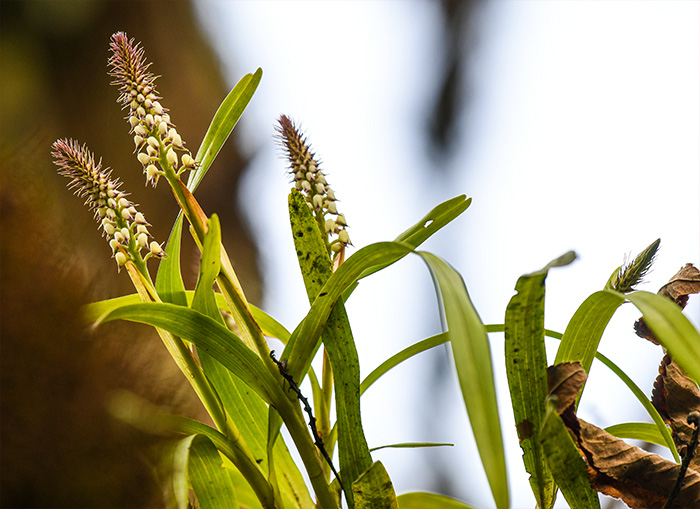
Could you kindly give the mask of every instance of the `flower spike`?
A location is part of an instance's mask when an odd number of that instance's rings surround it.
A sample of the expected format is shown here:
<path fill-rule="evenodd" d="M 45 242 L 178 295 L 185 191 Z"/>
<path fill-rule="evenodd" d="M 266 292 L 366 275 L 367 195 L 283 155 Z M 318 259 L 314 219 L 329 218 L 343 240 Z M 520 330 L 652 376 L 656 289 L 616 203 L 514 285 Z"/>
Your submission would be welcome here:
<path fill-rule="evenodd" d="M 314 213 L 322 232 L 328 236 L 328 244 L 330 251 L 336 255 L 351 243 L 346 229 L 347 223 L 344 214 L 338 213 L 335 194 L 327 182 L 325 174 L 320 168 L 316 157 L 306 140 L 292 120 L 283 114 L 278 120 L 279 124 L 277 128 L 279 141 L 284 148 L 290 164 L 289 172 L 297 189 L 304 195 L 308 205 Z M 338 238 L 332 239 L 332 234 Z"/>
<path fill-rule="evenodd" d="M 72 180 L 67 186 L 75 190 L 75 194 L 86 199 L 86 205 L 95 210 L 95 219 L 98 220 L 112 250 L 113 256 L 120 268 L 130 259 L 142 263 L 141 252 L 146 246 L 147 241 L 150 236 L 144 215 L 136 210 L 135 205 L 127 198 L 128 194 L 120 190 L 121 182 L 117 179 L 110 179 L 111 171 L 108 167 L 103 170 L 101 161 L 96 162 L 93 154 L 83 145 L 74 140 L 62 139 L 52 143 L 54 162 L 58 167 L 58 173 Z M 152 242 L 145 260 L 152 256 L 163 257 L 163 249 L 154 249 Z"/>
<path fill-rule="evenodd" d="M 167 165 L 179 176 L 183 171 L 196 169 L 196 163 L 189 150 L 184 147 L 184 142 L 171 121 L 166 109 L 160 103 L 161 98 L 155 87 L 156 76 L 148 71 L 151 64 L 146 61 L 144 49 L 132 39 L 128 39 L 124 32 L 117 32 L 111 37 L 110 48 L 112 54 L 109 60 L 110 70 L 109 74 L 114 78 L 113 84 L 119 87 L 120 94 L 117 100 L 129 113 L 127 117 L 133 137 L 138 160 L 142 165 L 148 182 L 155 187 L 159 178 L 166 170 L 162 165 Z M 178 167 L 178 154 L 180 163 Z"/>

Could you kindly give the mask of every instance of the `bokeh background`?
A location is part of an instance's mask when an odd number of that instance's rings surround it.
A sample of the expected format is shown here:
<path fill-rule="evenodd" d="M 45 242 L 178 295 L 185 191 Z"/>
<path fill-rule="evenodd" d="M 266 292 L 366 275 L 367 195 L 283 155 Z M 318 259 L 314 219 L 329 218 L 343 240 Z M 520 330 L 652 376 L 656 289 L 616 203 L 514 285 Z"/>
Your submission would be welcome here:
<path fill-rule="evenodd" d="M 28 1 L 0 1 L 0 101 L 1 349 L 0 506 L 5 507 L 159 507 L 163 503 L 151 462 L 157 440 L 112 419 L 105 408 L 115 390 L 127 389 L 182 414 L 204 418 L 201 409 L 154 334 L 144 327 L 114 324 L 91 333 L 80 324 L 78 310 L 84 302 L 131 292 L 127 276 L 117 274 L 107 246 L 80 200 L 71 196 L 49 159 L 50 143 L 61 136 L 86 142 L 123 181 L 161 241 L 166 239 L 177 210 L 166 186 L 146 189 L 106 67 L 109 35 L 120 29 L 143 43 L 172 118 L 192 150 L 197 147 L 218 104 L 241 76 L 262 66 L 264 78 L 243 119 L 196 194 L 206 210 L 220 215 L 227 247 L 249 297 L 292 330 L 308 307 L 294 254 L 285 212 L 289 181 L 273 137 L 275 119 L 284 112 L 299 122 L 322 160 L 357 247 L 394 237 L 436 204 L 461 193 L 475 199 L 465 214 L 424 246 L 460 269 L 484 323 L 500 323 L 518 275 L 536 270 L 571 248 L 580 255 L 576 264 L 549 274 L 546 327 L 561 331 L 584 297 L 601 288 L 615 267 L 660 236 L 662 249 L 643 289 L 655 291 L 686 262 L 700 263 L 700 2 L 690 1 L 295 2 Z M 452 442 L 454 447 L 424 450 L 380 450 L 373 456 L 386 464 L 398 492 L 429 490 L 449 494 L 480 507 L 492 507 L 446 347 L 436 348 L 396 369 L 363 396 L 363 415 L 370 447 L 405 441 Z M 430 275 L 418 259 L 409 259 L 361 283 L 347 306 L 365 375 L 394 352 L 441 330 Z M 620 365 L 642 388 L 649 392 L 662 352 L 633 336 L 635 310 L 623 305 L 603 338 L 600 350 Z M 621 383 L 595 363 L 579 412 L 599 426 L 647 419 Z M 502 335 L 493 334 L 492 345 L 514 508 L 533 506 L 507 399 Z M 184 255 L 187 282 L 194 281 L 197 255 L 190 244 Z M 699 303 L 692 297 L 686 312 L 696 326 L 700 323 Z"/>

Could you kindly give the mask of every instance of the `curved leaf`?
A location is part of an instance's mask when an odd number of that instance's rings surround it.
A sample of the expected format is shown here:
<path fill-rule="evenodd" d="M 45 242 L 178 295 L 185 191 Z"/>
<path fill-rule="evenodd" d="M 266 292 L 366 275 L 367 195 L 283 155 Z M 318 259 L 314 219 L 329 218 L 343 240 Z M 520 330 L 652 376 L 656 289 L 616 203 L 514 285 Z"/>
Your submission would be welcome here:
<path fill-rule="evenodd" d="M 353 482 L 352 489 L 355 502 L 356 509 L 398 509 L 398 504 L 392 483 L 385 468 L 381 462 L 375 462 Z"/>
<path fill-rule="evenodd" d="M 644 320 L 659 341 L 668 351 L 674 360 L 688 376 L 694 379 L 696 383 L 700 382 L 700 334 L 682 312 L 681 308 L 673 301 L 663 296 L 642 291 L 637 291 L 626 296 L 642 313 Z"/>
<path fill-rule="evenodd" d="M 618 292 L 610 290 L 603 290 L 594 293 L 587 298 L 576 311 L 568 324 L 563 336 L 553 364 L 565 362 L 580 362 L 586 374 L 588 373 L 604 331 L 611 318 L 620 305 L 625 301 L 625 296 Z"/>
<path fill-rule="evenodd" d="M 207 437 L 200 435 L 195 435 L 189 448 L 189 454 L 188 469 L 190 485 L 195 493 L 200 509 L 219 509 L 225 507 L 236 508 L 238 504 L 233 487 L 232 479 L 228 470 L 223 467 L 223 460 L 218 450 Z"/>
<path fill-rule="evenodd" d="M 444 202 L 435 207 L 416 223 L 399 235 L 394 241 L 405 245 L 415 249 L 419 246 L 434 234 L 464 212 L 470 205 L 473 200 L 465 195 L 460 195 Z M 380 265 L 367 270 L 357 279 L 361 279 L 386 267 L 388 265 Z"/>
<path fill-rule="evenodd" d="M 397 498 L 400 509 L 476 509 L 475 507 L 443 495 L 421 492 L 413 492 L 400 495 Z"/>
<path fill-rule="evenodd" d="M 508 482 L 492 366 L 490 347 L 486 331 L 470 299 L 464 282 L 460 274 L 438 257 L 426 252 L 417 252 L 429 267 L 441 305 L 441 310 L 453 350 L 455 364 L 471 426 L 485 472 L 497 507 L 505 509 L 509 505 Z"/>
<path fill-rule="evenodd" d="M 254 74 L 246 74 L 236 85 L 227 96 L 219 107 L 209 127 L 195 158 L 199 166 L 197 170 L 190 173 L 188 180 L 187 187 L 193 193 L 208 170 L 240 118 L 252 97 L 262 77 L 262 71 L 259 67 Z"/>
<path fill-rule="evenodd" d="M 215 320 L 197 311 L 167 303 L 144 303 L 127 305 L 110 311 L 100 319 L 104 322 L 122 319 L 146 324 L 166 330 L 192 343 L 215 358 L 263 398 L 269 405 L 273 399 L 272 395 L 281 390 L 264 366 L 258 356 L 244 344 L 240 338 Z"/>
<path fill-rule="evenodd" d="M 603 429 L 608 433 L 618 438 L 627 439 L 632 439 L 641 440 L 661 446 L 668 446 L 664 438 L 655 424 L 649 423 L 633 422 L 635 423 L 623 423 L 610 426 Z"/>
<path fill-rule="evenodd" d="M 381 265 L 385 266 L 395 262 L 412 251 L 409 247 L 393 242 L 380 242 L 364 247 L 351 256 L 333 273 L 315 298 L 297 334 L 292 335 L 282 358 L 288 358 L 289 372 L 297 381 L 301 375 L 305 374 L 312 359 L 320 344 L 320 337 L 332 308 L 346 289 L 356 282 L 362 273 L 369 268 Z"/>
<path fill-rule="evenodd" d="M 446 343 L 449 339 L 448 333 L 440 333 L 409 346 L 391 357 L 385 361 L 376 368 L 361 382 L 360 389 L 360 394 L 362 394 L 375 382 L 388 371 L 402 362 L 422 352 L 434 347 Z"/>

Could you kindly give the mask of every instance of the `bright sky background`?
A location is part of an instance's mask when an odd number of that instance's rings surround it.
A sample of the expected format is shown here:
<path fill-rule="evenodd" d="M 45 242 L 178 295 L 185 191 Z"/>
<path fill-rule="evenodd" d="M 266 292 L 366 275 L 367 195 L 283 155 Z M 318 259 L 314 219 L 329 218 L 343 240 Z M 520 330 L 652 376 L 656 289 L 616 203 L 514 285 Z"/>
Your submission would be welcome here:
<path fill-rule="evenodd" d="M 254 158 L 239 198 L 260 243 L 266 290 L 265 309 L 292 330 L 309 307 L 294 256 L 286 209 L 289 180 L 273 136 L 275 119 L 284 112 L 299 121 L 316 151 L 350 226 L 350 235 L 355 247 L 393 238 L 438 203 L 461 193 L 473 197 L 473 203 L 463 216 L 424 245 L 460 270 L 484 323 L 500 323 L 518 276 L 538 269 L 571 248 L 580 255 L 572 266 L 552 271 L 547 281 L 546 327 L 561 331 L 586 296 L 600 289 L 626 255 L 634 255 L 661 236 L 661 252 L 644 288 L 654 292 L 686 262 L 700 263 L 700 3 L 693 1 L 495 1 L 480 10 L 469 73 L 473 90 L 469 111 L 462 112 L 460 138 L 454 159 L 438 163 L 430 160 L 424 128 L 436 85 L 441 15 L 437 2 L 293 2 L 200 2 L 197 11 L 219 49 L 231 87 L 244 74 L 262 66 L 263 80 L 237 131 Z M 405 441 L 454 442 L 456 447 L 437 450 L 384 450 L 373 454 L 386 465 L 398 493 L 431 489 L 434 471 L 453 471 L 457 497 L 483 508 L 493 505 L 467 423 L 466 412 L 443 348 L 422 355 L 391 373 L 363 396 L 363 417 L 370 447 Z M 363 376 L 396 351 L 441 330 L 429 272 L 415 256 L 361 283 L 347 306 L 360 356 Z M 662 351 L 633 335 L 632 324 L 639 314 L 628 304 L 618 311 L 599 348 L 622 367 L 643 390 L 650 392 Z M 622 383 L 599 365 L 594 364 L 579 415 L 600 426 L 647 419 Z M 491 335 L 514 508 L 534 506 L 512 420 L 503 360 L 503 335 Z M 696 327 L 700 322 L 700 307 L 695 297 L 686 310 Z"/>

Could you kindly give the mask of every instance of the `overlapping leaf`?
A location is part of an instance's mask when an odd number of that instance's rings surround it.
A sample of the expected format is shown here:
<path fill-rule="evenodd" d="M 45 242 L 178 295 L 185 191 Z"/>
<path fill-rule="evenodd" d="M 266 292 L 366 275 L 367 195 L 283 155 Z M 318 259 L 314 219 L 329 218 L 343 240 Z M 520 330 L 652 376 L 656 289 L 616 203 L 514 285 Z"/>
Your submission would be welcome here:
<path fill-rule="evenodd" d="M 547 467 L 539 434 L 545 412 L 545 404 L 548 392 L 547 383 L 547 363 L 544 339 L 545 332 L 544 317 L 545 280 L 551 267 L 567 265 L 575 259 L 574 252 L 568 252 L 539 271 L 520 277 L 515 288 L 517 293 L 511 299 L 506 309 L 505 324 L 505 359 L 512 406 L 526 470 L 530 475 L 530 485 L 539 508 L 549 508 L 553 506 L 556 490 L 552 476 Z"/>

